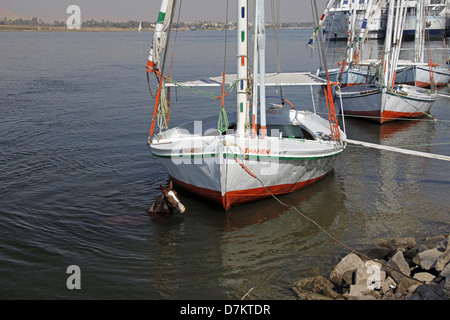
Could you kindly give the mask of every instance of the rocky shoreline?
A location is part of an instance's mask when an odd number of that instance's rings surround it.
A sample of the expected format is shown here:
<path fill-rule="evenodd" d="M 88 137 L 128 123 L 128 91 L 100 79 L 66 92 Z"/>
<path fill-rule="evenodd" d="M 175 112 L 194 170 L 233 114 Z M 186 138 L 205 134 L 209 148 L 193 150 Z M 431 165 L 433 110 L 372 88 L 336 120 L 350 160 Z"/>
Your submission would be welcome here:
<path fill-rule="evenodd" d="M 327 277 L 319 276 L 302 279 L 292 284 L 292 289 L 300 300 L 450 300 L 450 235 L 438 235 L 416 241 L 415 237 L 396 238 L 392 240 L 378 240 L 372 248 L 360 254 L 352 253 L 345 256 L 331 271 Z"/>

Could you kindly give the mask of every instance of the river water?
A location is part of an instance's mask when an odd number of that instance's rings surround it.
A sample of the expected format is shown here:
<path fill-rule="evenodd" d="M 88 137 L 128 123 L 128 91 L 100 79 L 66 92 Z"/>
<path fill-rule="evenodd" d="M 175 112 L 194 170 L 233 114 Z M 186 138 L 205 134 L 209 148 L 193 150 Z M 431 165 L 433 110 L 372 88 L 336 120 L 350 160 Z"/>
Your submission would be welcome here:
<path fill-rule="evenodd" d="M 9 32 L 0 34 L 0 223 L 2 239 L 0 246 L 1 299 L 239 299 L 251 289 L 248 299 L 294 299 L 291 284 L 302 277 L 327 274 L 331 268 L 347 251 L 294 211 L 281 206 L 272 199 L 239 206 L 226 213 L 219 207 L 179 190 L 180 199 L 187 209 L 184 214 L 175 214 L 168 219 L 150 219 L 146 211 L 160 193 L 159 185 L 168 182 L 163 169 L 150 154 L 147 141 L 154 101 L 148 90 L 145 69 L 151 32 Z M 369 248 L 375 239 L 405 236 L 422 237 L 429 234 L 450 233 L 450 168 L 447 162 L 358 147 L 348 146 L 327 178 L 304 190 L 280 197 L 286 203 L 293 204 L 345 244 L 357 250 Z M 400 121 L 382 126 L 359 119 L 345 119 L 348 138 L 440 154 L 450 155 L 450 120 L 448 99 L 440 98 L 432 108 L 432 113 L 440 121 Z M 185 32 L 176 32 L 175 55 L 172 76 L 178 81 L 220 75 L 225 61 L 228 73 L 235 73 L 235 36 L 231 31 L 226 42 L 223 31 Z M 281 71 L 315 71 L 318 65 L 317 53 L 313 57 L 305 47 L 312 30 L 281 30 Z M 203 116 L 218 115 L 220 101 L 207 99 L 188 90 L 179 89 L 172 92 L 171 126 Z M 313 110 L 309 87 L 305 89 L 285 88 L 284 95 L 300 109 Z M 80 268 L 81 289 L 69 290 L 67 268 L 73 264 Z M 314 89 L 316 109 L 326 117 L 323 95 L 319 89 Z M 268 45 L 267 71 L 276 71 L 275 48 Z M 227 111 L 234 109 L 234 94 L 226 99 Z M 155 80 L 151 78 L 152 93 L 156 92 Z M 445 50 L 437 56 L 445 60 Z M 228 54 L 224 56 L 225 43 Z"/>

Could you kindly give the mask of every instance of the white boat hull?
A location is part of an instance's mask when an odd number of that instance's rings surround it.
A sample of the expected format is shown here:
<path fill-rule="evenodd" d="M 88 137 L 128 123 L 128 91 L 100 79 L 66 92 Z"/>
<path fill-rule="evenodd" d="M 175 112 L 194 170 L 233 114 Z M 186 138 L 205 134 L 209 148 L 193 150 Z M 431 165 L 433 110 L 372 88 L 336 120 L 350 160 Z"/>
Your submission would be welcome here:
<path fill-rule="evenodd" d="M 311 185 L 325 177 L 332 169 L 337 156 L 344 150 L 345 145 L 328 139 L 329 127 L 323 126 L 316 123 L 311 128 L 323 130 L 322 139 L 318 138 L 314 140 L 282 137 L 278 134 L 264 139 L 256 138 L 239 138 L 233 133 L 222 136 L 214 135 L 205 135 L 183 134 L 183 128 L 176 128 L 169 130 L 167 134 L 153 140 L 150 146 L 152 154 L 157 157 L 164 166 L 171 179 L 180 186 L 202 197 L 220 203 L 226 211 L 233 206 L 266 198 L 271 196 L 293 192 Z M 311 113 L 307 113 L 309 117 L 319 117 Z M 346 135 L 341 130 L 342 138 Z"/>
<path fill-rule="evenodd" d="M 421 65 L 415 65 L 417 66 L 403 67 L 397 70 L 395 83 L 400 84 L 406 84 L 413 85 L 419 87 L 430 87 L 433 79 L 434 84 L 439 87 L 446 86 L 450 81 L 450 71 L 448 68 L 438 67 L 433 67 L 432 69 L 433 71 L 431 76 L 429 66 Z"/>
<path fill-rule="evenodd" d="M 364 117 L 382 123 L 402 118 L 420 117 L 429 113 L 433 104 L 436 99 L 436 94 L 432 94 L 429 90 L 424 89 L 407 85 L 402 85 L 398 86 L 393 89 L 382 89 L 374 85 L 362 85 L 349 88 L 341 88 L 344 115 L 345 114 Z"/>
<path fill-rule="evenodd" d="M 348 36 L 348 20 L 351 1 L 343 2 L 342 1 L 332 8 L 325 21 L 324 32 L 327 40 L 347 40 Z M 426 9 L 428 13 L 426 17 L 426 33 L 428 37 L 442 37 L 448 28 L 448 23 L 446 17 L 446 3 L 430 3 L 427 0 Z M 387 15 L 382 11 L 378 11 L 376 15 L 369 22 L 367 28 L 367 39 L 380 39 L 385 38 L 387 21 Z M 414 37 L 415 33 L 417 20 L 415 8 L 418 6 L 417 1 L 409 0 L 407 6 L 410 11 L 406 17 L 403 33 L 405 37 Z M 363 14 L 357 14 L 356 27 L 354 34 L 359 34 L 362 23 Z M 357 8 L 357 12 L 365 11 L 367 1 L 355 2 Z"/>
<path fill-rule="evenodd" d="M 197 154 L 191 163 L 187 162 L 180 164 L 174 163 L 171 158 L 159 156 L 157 150 L 152 150 L 153 154 L 158 157 L 166 169 L 171 179 L 177 184 L 191 192 L 203 197 L 221 204 L 226 211 L 233 206 L 266 198 L 271 196 L 268 191 L 276 195 L 293 192 L 311 185 L 325 177 L 332 169 L 337 155 L 343 150 L 337 150 L 332 154 L 322 155 L 315 157 L 289 157 L 285 159 L 275 156 L 263 158 L 259 156 L 245 160 L 241 153 L 236 155 L 247 169 L 260 179 L 260 181 L 251 176 L 236 160 L 233 154 L 224 150 L 212 158 L 208 155 L 204 158 Z"/>

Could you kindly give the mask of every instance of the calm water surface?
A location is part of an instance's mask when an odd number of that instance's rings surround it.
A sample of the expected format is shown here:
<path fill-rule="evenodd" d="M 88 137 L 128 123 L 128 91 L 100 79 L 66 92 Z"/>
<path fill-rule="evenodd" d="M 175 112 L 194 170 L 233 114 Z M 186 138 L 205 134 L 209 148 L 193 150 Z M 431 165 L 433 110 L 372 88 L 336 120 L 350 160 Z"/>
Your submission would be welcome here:
<path fill-rule="evenodd" d="M 294 211 L 282 207 L 271 199 L 234 208 L 226 213 L 218 207 L 179 190 L 179 195 L 187 211 L 167 219 L 152 220 L 145 212 L 159 194 L 159 185 L 168 182 L 162 168 L 151 156 L 146 142 L 154 103 L 147 89 L 145 67 L 151 33 L 12 33 L 0 33 L 0 222 L 2 238 L 0 246 L 1 299 L 239 299 L 253 287 L 248 299 L 294 299 L 290 284 L 302 277 L 328 273 L 333 264 L 347 252 Z M 337 162 L 334 171 L 320 183 L 301 191 L 281 197 L 284 202 L 297 205 L 303 213 L 313 218 L 341 241 L 357 249 L 368 248 L 376 238 L 450 233 L 450 168 L 447 162 L 407 156 L 388 152 L 349 146 Z M 440 122 L 402 121 L 381 126 L 357 119 L 346 119 L 347 135 L 353 139 L 397 146 L 446 155 L 450 155 L 450 120 L 448 99 L 441 99 L 432 107 L 432 113 Z M 179 81 L 221 74 L 224 60 L 224 32 L 178 32 L 173 77 Z M 319 59 L 304 48 L 312 30 L 283 30 L 281 34 L 281 70 L 286 71 L 316 71 Z M 171 125 L 218 113 L 220 103 L 179 88 L 172 96 Z M 300 90 L 289 88 L 284 93 L 298 108 L 312 110 L 309 88 Z M 78 265 L 81 270 L 81 290 L 67 290 L 68 265 Z M 234 73 L 235 37 L 229 33 L 227 67 L 229 73 Z M 268 71 L 276 71 L 274 48 L 269 46 Z M 323 96 L 315 89 L 318 112 L 325 112 Z M 232 94 L 226 102 L 229 112 L 234 108 L 234 98 Z"/>

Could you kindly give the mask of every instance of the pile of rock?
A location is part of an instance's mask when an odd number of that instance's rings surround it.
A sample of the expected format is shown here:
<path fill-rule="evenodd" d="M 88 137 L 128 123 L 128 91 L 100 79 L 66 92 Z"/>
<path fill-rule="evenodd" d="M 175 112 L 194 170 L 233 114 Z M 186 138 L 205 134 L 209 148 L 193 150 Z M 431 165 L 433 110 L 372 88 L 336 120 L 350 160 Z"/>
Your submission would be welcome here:
<path fill-rule="evenodd" d="M 294 283 L 292 288 L 300 300 L 338 299 L 359 300 L 379 299 L 388 300 L 450 300 L 450 235 L 439 235 L 417 242 L 413 237 L 399 238 L 392 240 L 378 240 L 373 247 L 360 256 L 354 253 L 348 254 L 333 268 L 327 278 L 319 276 L 303 279 Z"/>

